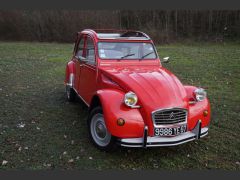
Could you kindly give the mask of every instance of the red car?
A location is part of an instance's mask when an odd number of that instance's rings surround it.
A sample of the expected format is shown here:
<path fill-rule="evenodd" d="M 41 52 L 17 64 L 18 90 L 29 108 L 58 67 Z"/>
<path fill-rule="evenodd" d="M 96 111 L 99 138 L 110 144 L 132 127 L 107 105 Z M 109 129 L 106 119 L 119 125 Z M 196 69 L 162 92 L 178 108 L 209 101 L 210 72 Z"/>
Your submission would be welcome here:
<path fill-rule="evenodd" d="M 94 145 L 103 150 L 110 150 L 117 144 L 122 146 L 135 147 L 174 146 L 204 137 L 208 134 L 208 128 L 210 120 L 210 105 L 204 89 L 192 86 L 182 84 L 176 76 L 162 66 L 161 62 L 169 62 L 168 57 L 160 60 L 153 42 L 148 35 L 139 31 L 130 31 L 96 30 L 86 29 L 77 34 L 72 59 L 67 63 L 65 81 L 67 97 L 69 101 L 74 101 L 77 95 L 89 107 L 88 126 L 90 137 Z"/>

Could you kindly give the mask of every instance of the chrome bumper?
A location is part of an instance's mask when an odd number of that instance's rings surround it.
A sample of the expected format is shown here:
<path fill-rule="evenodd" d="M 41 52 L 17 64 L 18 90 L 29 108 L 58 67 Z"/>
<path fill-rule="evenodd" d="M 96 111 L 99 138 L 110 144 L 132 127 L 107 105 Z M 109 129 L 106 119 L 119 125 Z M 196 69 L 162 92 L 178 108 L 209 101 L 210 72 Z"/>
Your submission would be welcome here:
<path fill-rule="evenodd" d="M 208 133 L 208 127 L 201 128 L 201 120 L 199 120 L 196 125 L 194 129 L 191 131 L 189 131 L 174 137 L 153 137 L 147 136 L 148 132 L 147 128 L 145 126 L 144 132 L 144 136 L 140 138 L 129 138 L 119 139 L 118 142 L 119 145 L 127 147 L 150 147 L 169 146 L 173 146 L 181 144 L 194 140 L 199 139 L 207 135 Z"/>

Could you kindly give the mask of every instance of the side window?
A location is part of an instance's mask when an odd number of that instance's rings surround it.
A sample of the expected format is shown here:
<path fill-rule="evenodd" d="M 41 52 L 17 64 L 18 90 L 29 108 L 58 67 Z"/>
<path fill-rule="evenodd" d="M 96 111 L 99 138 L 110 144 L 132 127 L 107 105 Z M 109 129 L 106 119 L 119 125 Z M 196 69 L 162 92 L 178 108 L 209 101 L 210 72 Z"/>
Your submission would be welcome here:
<path fill-rule="evenodd" d="M 80 40 L 77 51 L 76 56 L 79 56 L 86 57 L 86 53 L 84 53 L 84 38 L 83 36 Z"/>
<path fill-rule="evenodd" d="M 95 64 L 95 56 L 94 43 L 92 39 L 90 39 L 92 38 L 88 36 L 87 39 L 87 43 L 86 54 L 86 58 L 88 61 L 88 63 L 93 64 Z"/>

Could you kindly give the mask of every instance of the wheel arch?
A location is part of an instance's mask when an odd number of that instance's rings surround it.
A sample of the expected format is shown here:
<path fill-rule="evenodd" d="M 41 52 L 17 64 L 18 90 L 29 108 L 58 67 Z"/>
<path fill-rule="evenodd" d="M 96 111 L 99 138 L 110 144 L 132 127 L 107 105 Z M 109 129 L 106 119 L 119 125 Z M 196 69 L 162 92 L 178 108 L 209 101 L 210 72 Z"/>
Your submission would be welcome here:
<path fill-rule="evenodd" d="M 91 102 L 88 109 L 89 113 L 90 113 L 92 109 L 98 106 L 102 106 L 100 98 L 96 93 L 92 98 Z"/>
<path fill-rule="evenodd" d="M 144 125 L 144 121 L 138 109 L 134 109 L 130 108 L 123 104 L 123 98 L 125 93 L 119 90 L 113 89 L 101 89 L 96 92 L 91 101 L 89 108 L 89 112 L 91 112 L 91 110 L 97 106 L 101 106 L 103 110 L 105 123 L 109 132 L 115 137 L 124 138 L 138 137 L 142 137 L 143 135 Z M 122 126 L 118 126 L 117 123 L 117 118 L 121 118 L 125 119 L 126 123 Z"/>
<path fill-rule="evenodd" d="M 74 62 L 73 61 L 69 61 L 66 66 L 65 73 L 65 78 L 64 82 L 65 84 L 69 82 L 68 81 L 71 73 L 72 74 L 74 75 L 75 73 L 75 69 Z"/>

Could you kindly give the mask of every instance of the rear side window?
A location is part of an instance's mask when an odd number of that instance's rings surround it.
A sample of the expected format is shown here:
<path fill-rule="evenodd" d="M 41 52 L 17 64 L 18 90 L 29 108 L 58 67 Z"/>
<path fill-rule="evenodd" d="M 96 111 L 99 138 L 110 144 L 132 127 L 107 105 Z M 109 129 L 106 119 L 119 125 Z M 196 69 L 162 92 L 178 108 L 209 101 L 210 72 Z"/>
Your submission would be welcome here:
<path fill-rule="evenodd" d="M 84 49 L 84 38 L 83 36 L 80 40 L 77 51 L 76 56 L 80 57 L 78 56 L 86 57 L 86 54 L 85 56 L 86 53 L 83 53 Z"/>

